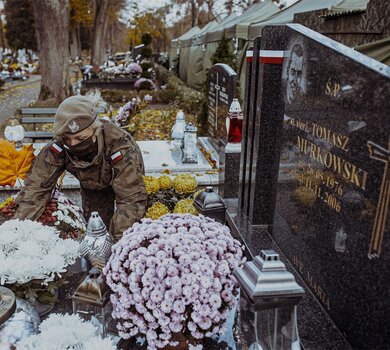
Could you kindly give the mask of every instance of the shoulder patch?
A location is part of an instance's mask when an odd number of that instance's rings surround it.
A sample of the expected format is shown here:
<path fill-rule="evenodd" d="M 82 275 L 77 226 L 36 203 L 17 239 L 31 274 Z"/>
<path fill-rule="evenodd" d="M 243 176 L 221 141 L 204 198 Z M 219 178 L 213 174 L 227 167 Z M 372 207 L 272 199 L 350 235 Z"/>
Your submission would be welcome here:
<path fill-rule="evenodd" d="M 113 164 L 114 164 L 119 161 L 123 158 L 122 152 L 120 151 L 116 151 L 118 152 L 113 153 L 110 158 L 111 158 L 112 165 Z"/>
<path fill-rule="evenodd" d="M 58 145 L 57 143 L 53 142 L 50 147 L 50 149 L 54 154 L 59 155 L 63 152 L 63 148 Z"/>

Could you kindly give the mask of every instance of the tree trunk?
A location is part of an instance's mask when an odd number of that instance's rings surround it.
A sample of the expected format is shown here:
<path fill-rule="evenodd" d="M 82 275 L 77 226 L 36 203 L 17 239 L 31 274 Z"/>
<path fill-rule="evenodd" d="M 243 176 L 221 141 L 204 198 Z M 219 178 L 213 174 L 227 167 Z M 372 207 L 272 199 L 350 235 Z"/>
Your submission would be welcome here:
<path fill-rule="evenodd" d="M 71 91 L 70 87 L 69 66 L 69 0 L 33 0 L 34 15 L 39 54 L 39 58 L 41 74 L 41 91 L 38 99 L 38 103 L 42 103 L 46 106 L 50 104 L 58 106 L 66 97 L 70 96 Z"/>
<path fill-rule="evenodd" d="M 82 57 L 82 53 L 81 38 L 81 30 L 80 25 L 81 24 L 77 23 L 77 35 L 78 51 L 78 57 L 80 58 Z"/>
<path fill-rule="evenodd" d="M 4 49 L 6 45 L 5 46 L 5 41 L 3 25 L 2 19 L 1 18 L 1 14 L 0 16 L 0 47 Z"/>
<path fill-rule="evenodd" d="M 95 13 L 95 17 L 93 34 L 91 52 L 91 65 L 95 64 L 100 65 L 104 62 L 105 52 L 105 38 L 107 30 L 108 22 L 108 11 L 110 4 L 110 0 L 95 0 L 96 9 Z"/>
<path fill-rule="evenodd" d="M 70 58 L 73 59 L 75 59 L 77 55 L 78 57 L 79 52 L 78 45 L 77 30 L 76 23 L 72 23 L 72 29 L 70 35 Z"/>

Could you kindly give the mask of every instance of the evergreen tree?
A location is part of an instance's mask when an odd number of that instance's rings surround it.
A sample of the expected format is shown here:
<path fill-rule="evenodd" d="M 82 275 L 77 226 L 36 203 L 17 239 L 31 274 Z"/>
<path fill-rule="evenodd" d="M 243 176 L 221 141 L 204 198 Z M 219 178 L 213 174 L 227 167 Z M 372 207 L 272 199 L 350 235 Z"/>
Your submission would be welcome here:
<path fill-rule="evenodd" d="M 232 69 L 236 71 L 236 62 L 232 49 L 230 39 L 226 38 L 224 34 L 223 35 L 215 52 L 211 58 L 211 61 L 213 65 L 219 63 L 223 63 L 229 65 Z"/>
<path fill-rule="evenodd" d="M 8 44 L 12 49 L 16 50 L 24 48 L 28 49 L 37 50 L 37 42 L 35 34 L 34 16 L 31 4 L 29 0 L 6 0 L 4 4 L 4 11 L 6 19 L 6 26 L 5 24 L 6 31 L 5 33 Z"/>

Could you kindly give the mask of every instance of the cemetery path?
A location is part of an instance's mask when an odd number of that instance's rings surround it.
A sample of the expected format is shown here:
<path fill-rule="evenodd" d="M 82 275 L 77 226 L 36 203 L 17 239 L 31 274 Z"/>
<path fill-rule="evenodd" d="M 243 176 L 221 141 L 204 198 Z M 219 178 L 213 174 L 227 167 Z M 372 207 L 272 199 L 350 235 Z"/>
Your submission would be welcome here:
<path fill-rule="evenodd" d="M 7 82 L 0 93 L 0 124 L 12 116 L 16 111 L 18 109 L 22 107 L 27 107 L 31 103 L 36 101 L 38 97 L 40 89 L 40 83 L 41 77 L 36 75 L 32 75 L 28 80 L 24 81 L 17 81 Z"/>

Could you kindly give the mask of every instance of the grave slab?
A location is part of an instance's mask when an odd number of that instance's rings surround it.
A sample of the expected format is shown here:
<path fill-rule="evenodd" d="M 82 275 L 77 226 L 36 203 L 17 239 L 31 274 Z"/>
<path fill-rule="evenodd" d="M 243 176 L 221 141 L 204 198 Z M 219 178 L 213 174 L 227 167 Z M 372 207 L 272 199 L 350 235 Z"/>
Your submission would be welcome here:
<path fill-rule="evenodd" d="M 197 149 L 198 163 L 190 164 L 182 163 L 181 159 L 182 153 L 179 146 L 171 141 L 161 141 L 137 141 L 142 153 L 145 166 L 145 175 L 154 176 L 158 177 L 164 174 L 164 171 L 170 170 L 168 175 L 173 175 L 185 173 L 190 173 L 196 176 L 199 185 L 202 186 L 212 185 L 219 186 L 219 177 L 218 172 L 213 171 L 212 167 L 198 147 Z M 76 189 L 80 187 L 79 181 L 72 175 L 67 172 L 63 179 L 62 188 L 67 189 Z M 206 152 L 216 153 L 211 144 L 203 141 L 199 137 L 199 143 L 204 148 Z M 36 156 L 46 144 L 44 143 L 33 143 Z M 13 189 L 20 189 L 20 184 L 16 183 Z M 0 190 L 11 190 L 8 188 L 0 187 Z"/>

